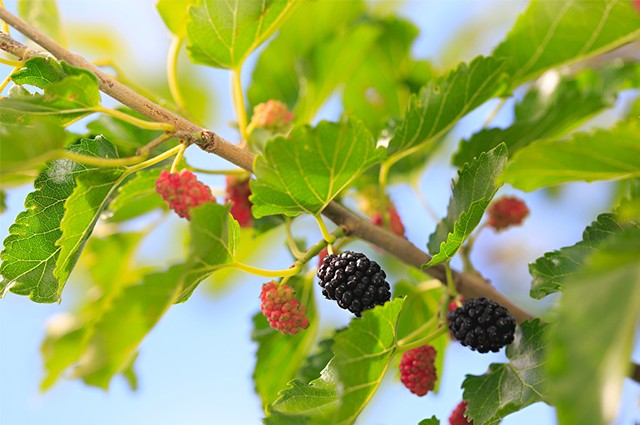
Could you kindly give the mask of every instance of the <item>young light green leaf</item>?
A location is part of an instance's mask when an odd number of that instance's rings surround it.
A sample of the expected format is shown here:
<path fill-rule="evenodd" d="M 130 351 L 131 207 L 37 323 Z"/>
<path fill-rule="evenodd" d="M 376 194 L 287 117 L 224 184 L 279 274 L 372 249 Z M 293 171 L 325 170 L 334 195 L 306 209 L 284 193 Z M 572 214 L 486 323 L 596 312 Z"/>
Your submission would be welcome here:
<path fill-rule="evenodd" d="M 66 46 L 66 39 L 61 27 L 57 4 L 55 0 L 18 0 L 17 5 L 18 14 L 26 21 L 31 24 L 63 46 Z"/>
<path fill-rule="evenodd" d="M 107 216 L 109 221 L 120 222 L 132 219 L 140 216 L 156 209 L 167 209 L 167 205 L 155 190 L 155 183 L 159 176 L 161 170 L 157 168 L 140 171 L 129 180 L 119 186 L 113 200 L 109 205 Z"/>
<path fill-rule="evenodd" d="M 551 400 L 556 407 L 559 423 L 587 423 L 595 425 L 602 425 L 614 422 L 617 414 L 624 380 L 631 368 L 630 360 L 640 312 L 640 229 L 632 228 L 612 236 L 587 259 L 580 273 L 565 283 L 557 320 L 549 338 L 549 359 L 546 369 L 550 382 L 549 393 Z"/>
<path fill-rule="evenodd" d="M 189 14 L 188 9 L 190 5 L 196 4 L 196 0 L 158 0 L 156 7 L 165 24 L 173 34 L 182 37 L 186 36 L 186 27 Z"/>
<path fill-rule="evenodd" d="M 567 140 L 547 140 L 526 147 L 517 152 L 509 163 L 501 177 L 503 181 L 525 191 L 529 191 L 570 182 L 621 179 L 640 176 L 640 124 L 633 121 L 626 121 L 609 130 L 597 130 L 593 132 L 575 134 Z"/>
<path fill-rule="evenodd" d="M 446 216 L 437 226 L 435 232 L 430 236 L 428 244 L 429 251 L 435 255 L 426 266 L 432 266 L 452 258 L 480 222 L 485 210 L 500 186 L 498 178 L 507 162 L 508 153 L 505 145 L 502 144 L 490 151 L 482 154 L 459 170 L 459 179 L 454 182 L 451 197 Z"/>
<path fill-rule="evenodd" d="M 72 193 L 65 202 L 65 212 L 60 225 L 61 236 L 56 243 L 60 249 L 53 274 L 58 281 L 58 299 L 61 295 L 62 289 L 78 259 L 86 242 L 90 236 L 96 223 L 116 188 L 124 180 L 124 169 L 99 169 L 88 173 L 84 173 L 76 178 L 76 185 Z M 102 138 L 98 135 L 97 141 Z"/>
<path fill-rule="evenodd" d="M 506 87 L 505 81 L 506 77 L 505 72 L 507 68 L 505 62 L 489 57 L 478 57 L 468 64 L 463 63 L 447 75 L 433 80 L 423 87 L 418 95 L 412 96 L 404 121 L 389 143 L 389 152 L 394 153 L 404 151 L 427 141 L 434 140 L 447 131 L 462 117 L 488 100 L 501 94 Z"/>
<path fill-rule="evenodd" d="M 435 415 L 430 418 L 420 421 L 418 425 L 440 425 L 440 421 L 437 419 Z"/>
<path fill-rule="evenodd" d="M 396 342 L 396 328 L 399 316 L 403 307 L 404 299 L 396 299 L 373 309 L 365 311 L 360 320 L 352 320 L 348 329 L 336 335 L 334 349 L 335 356 L 334 361 L 340 384 L 338 394 L 340 401 L 340 406 L 333 423 L 335 425 L 347 425 L 352 424 L 370 400 L 381 382 L 395 352 Z"/>
<path fill-rule="evenodd" d="M 608 213 L 599 215 L 596 220 L 584 230 L 582 240 L 574 245 L 546 253 L 528 266 L 532 278 L 530 294 L 532 298 L 540 299 L 548 295 L 562 290 L 565 281 L 579 272 L 584 265 L 585 259 L 589 256 L 605 241 L 613 235 L 622 231 L 625 227 L 634 226 L 630 223 L 626 226 L 613 214 Z"/>
<path fill-rule="evenodd" d="M 294 111 L 297 123 L 308 123 L 331 94 L 343 83 L 352 78 L 373 46 L 380 32 L 379 28 L 362 18 L 366 13 L 364 3 L 360 0 L 345 2 L 303 2 L 287 21 L 275 37 L 259 56 L 247 94 L 251 107 L 274 98 L 283 102 Z M 313 25 L 309 25 L 309 16 L 313 16 Z"/>
<path fill-rule="evenodd" d="M 0 165 L 0 176 L 3 180 L 7 175 L 29 172 L 34 172 L 44 167 L 46 162 L 61 154 L 66 140 L 65 129 L 50 120 L 36 119 L 29 123 L 13 124 L 0 122 Z"/>
<path fill-rule="evenodd" d="M 517 330 L 514 342 L 507 347 L 506 353 L 510 363 L 498 364 L 491 364 L 486 374 L 478 376 L 468 375 L 462 385 L 464 391 L 463 399 L 468 402 L 466 413 L 477 425 L 492 424 L 497 423 L 508 415 L 539 401 L 546 401 L 546 386 L 549 382 L 544 372 L 546 358 L 545 343 L 545 333 L 548 326 L 537 320 L 524 322 Z"/>
<path fill-rule="evenodd" d="M 124 287 L 136 282 L 138 274 L 132 267 L 132 261 L 133 253 L 143 236 L 141 233 L 117 233 L 104 238 L 94 238 L 89 241 L 83 255 L 83 262 L 87 267 L 93 280 L 93 285 L 90 291 L 95 295 L 85 304 L 81 304 L 80 311 L 76 314 L 64 313 L 58 316 L 54 316 L 47 327 L 47 333 L 41 347 L 45 374 L 40 387 L 42 391 L 48 390 L 62 375 L 66 371 L 77 362 L 86 350 L 89 337 L 93 332 L 95 324 L 109 307 L 112 300 L 120 294 Z M 95 294 L 100 294 L 96 299 Z"/>
<path fill-rule="evenodd" d="M 251 0 L 232 0 L 223 4 L 216 0 L 197 0 L 196 4 L 189 7 L 189 15 L 186 28 L 188 44 L 187 48 L 193 62 L 220 68 L 239 69 L 246 57 L 273 34 L 284 22 L 298 4 L 300 0 L 271 0 L 267 1 Z"/>
<path fill-rule="evenodd" d="M 207 203 L 192 210 L 189 229 L 190 238 L 188 259 L 181 279 L 183 283 L 177 302 L 184 302 L 189 298 L 200 282 L 222 266 L 231 263 L 235 260 L 235 253 L 239 243 L 240 229 L 239 224 L 229 213 L 230 205 L 220 205 L 213 203 Z"/>
<path fill-rule="evenodd" d="M 254 163 L 255 180 L 251 181 L 253 212 L 255 217 L 282 214 L 289 216 L 296 216 L 302 213 L 318 214 L 344 189 L 366 169 L 380 160 L 384 154 L 383 149 L 376 149 L 372 135 L 360 121 L 353 119 L 340 123 L 320 122 L 315 129 L 308 126 L 294 128 L 288 139 L 281 136 L 268 142 L 263 155 L 257 156 Z"/>
<path fill-rule="evenodd" d="M 37 56 L 26 61 L 21 69 L 11 74 L 11 78 L 14 83 L 21 85 L 31 85 L 43 89 L 51 84 L 61 80 L 70 75 L 63 68 L 60 62 L 50 57 L 41 57 Z M 78 69 L 69 67 L 68 70 L 76 70 Z M 71 73 L 71 75 L 80 75 Z"/>
<path fill-rule="evenodd" d="M 513 73 L 512 82 L 514 86 L 538 76 L 545 70 L 568 63 L 574 63 L 605 52 L 632 41 L 640 38 L 640 16 L 631 1 L 619 0 L 592 1 L 588 0 L 569 0 L 561 2 L 540 0 L 533 0 L 526 11 L 521 15 L 507 37 L 494 51 L 495 57 L 508 59 Z"/>
<path fill-rule="evenodd" d="M 3 279 L 0 285 L 0 292 L 4 295 L 8 289 L 17 294 L 30 296 L 33 301 L 50 303 L 58 301 L 60 290 L 65 282 L 58 280 L 54 272 L 61 249 L 55 242 L 63 235 L 60 228 L 65 212 L 64 203 L 71 196 L 76 186 L 75 179 L 82 174 L 94 172 L 97 167 L 89 167 L 63 158 L 51 163 L 38 177 L 34 183 L 36 190 L 28 195 L 25 202 L 26 210 L 19 214 L 15 222 L 9 229 L 9 235 L 4 241 L 4 249 L 0 255 L 2 262 L 0 273 Z M 74 152 L 93 156 L 114 158 L 116 154 L 113 148 L 106 139 L 83 139 L 68 149 Z"/>
<path fill-rule="evenodd" d="M 266 410 L 268 415 L 264 420 L 265 425 L 334 425 L 333 419 L 338 409 L 339 403 L 337 392 L 337 385 L 336 372 L 331 361 L 321 373 L 320 377 L 307 384 L 299 380 L 294 380 L 280 393 L 280 397 Z"/>
<path fill-rule="evenodd" d="M 184 273 L 184 265 L 172 267 L 166 271 L 146 275 L 141 283 L 126 287 L 111 303 L 97 322 L 84 353 L 80 358 L 74 372 L 77 376 L 81 376 L 87 384 L 107 389 L 112 378 L 116 374 L 124 372 L 129 368 L 132 360 L 136 355 L 140 344 L 144 338 L 176 301 L 182 290 L 182 277 Z"/>
<path fill-rule="evenodd" d="M 271 328 L 262 313 L 257 313 L 253 319 L 254 327 L 252 339 L 259 344 L 256 356 L 256 363 L 253 374 L 256 391 L 260 397 L 265 407 L 273 403 L 278 397 L 279 391 L 285 388 L 287 383 L 292 380 L 313 346 L 318 328 L 318 321 L 316 317 L 315 302 L 313 296 L 313 279 L 306 280 L 301 277 L 294 277 L 287 282 L 297 292 L 296 297 L 302 305 L 306 306 L 306 316 L 310 321 L 310 327 L 294 335 L 283 334 Z M 284 357 L 288 360 L 283 362 Z"/>
<path fill-rule="evenodd" d="M 481 153 L 488 151 L 504 141 L 511 157 L 518 150 L 535 142 L 542 140 L 561 137 L 585 122 L 604 109 L 613 105 L 616 98 L 615 94 L 617 90 L 630 86 L 637 86 L 640 79 L 640 67 L 636 64 L 620 64 L 616 63 L 599 70 L 587 69 L 575 75 L 563 77 L 551 93 L 546 92 L 542 84 L 533 85 L 522 100 L 513 107 L 515 117 L 512 125 L 504 129 L 498 128 L 484 129 L 476 133 L 468 139 L 461 142 L 458 151 L 453 158 L 453 163 L 458 166 L 470 161 Z"/>

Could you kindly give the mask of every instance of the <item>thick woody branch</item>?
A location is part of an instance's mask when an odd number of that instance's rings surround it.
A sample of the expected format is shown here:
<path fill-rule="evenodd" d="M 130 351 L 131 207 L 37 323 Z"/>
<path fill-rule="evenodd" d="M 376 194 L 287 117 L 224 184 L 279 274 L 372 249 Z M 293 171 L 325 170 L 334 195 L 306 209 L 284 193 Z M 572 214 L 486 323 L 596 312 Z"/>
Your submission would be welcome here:
<path fill-rule="evenodd" d="M 4 21 L 49 52 L 59 60 L 63 60 L 74 66 L 88 70 L 95 74 L 99 80 L 101 91 L 152 120 L 173 124 L 177 132 L 197 134 L 195 142 L 204 150 L 217 155 L 248 171 L 252 171 L 253 155 L 231 143 L 211 131 L 197 125 L 160 106 L 120 83 L 114 78 L 100 70 L 82 57 L 69 51 L 41 32 L 0 6 L 0 19 Z M 344 228 L 346 233 L 367 241 L 383 249 L 408 264 L 419 268 L 430 260 L 430 256 L 405 239 L 371 223 L 336 202 L 331 202 L 322 213 L 336 224 Z M 518 322 L 531 319 L 530 315 L 511 302 L 486 281 L 472 274 L 454 272 L 454 279 L 458 292 L 468 298 L 483 296 L 494 300 L 508 309 Z M 8 34 L 0 32 L 0 48 L 22 59 L 44 55 L 12 39 Z M 424 270 L 430 275 L 445 282 L 445 270 L 443 264 Z"/>

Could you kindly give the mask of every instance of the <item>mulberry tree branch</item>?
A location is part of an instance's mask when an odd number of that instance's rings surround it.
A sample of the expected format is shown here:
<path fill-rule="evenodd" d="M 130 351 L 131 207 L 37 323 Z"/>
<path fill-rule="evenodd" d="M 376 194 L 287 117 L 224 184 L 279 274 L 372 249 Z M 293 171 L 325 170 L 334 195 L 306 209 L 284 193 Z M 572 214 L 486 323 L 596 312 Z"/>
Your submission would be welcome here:
<path fill-rule="evenodd" d="M 0 7 L 0 19 L 26 36 L 59 60 L 63 60 L 76 67 L 87 70 L 95 74 L 99 81 L 100 90 L 130 108 L 154 121 L 172 124 L 177 131 L 192 134 L 191 141 L 207 152 L 217 155 L 242 168 L 251 172 L 254 158 L 253 154 L 231 143 L 210 130 L 201 127 L 158 105 L 119 82 L 111 76 L 103 72 L 81 56 L 68 50 L 23 20 Z M 430 260 L 430 256 L 407 240 L 369 222 L 333 200 L 324 210 L 322 214 L 344 229 L 346 235 L 357 237 L 378 246 L 407 264 L 419 268 Z M 471 274 L 454 272 L 453 276 L 457 290 L 465 297 L 470 298 L 483 296 L 494 300 L 508 309 L 519 323 L 533 317 L 513 303 L 482 278 Z M 12 54 L 22 60 L 37 56 L 47 55 L 30 48 L 12 38 L 9 34 L 0 31 L 0 49 Z M 446 282 L 444 265 L 440 264 L 433 267 L 425 268 L 425 272 L 441 281 Z"/>

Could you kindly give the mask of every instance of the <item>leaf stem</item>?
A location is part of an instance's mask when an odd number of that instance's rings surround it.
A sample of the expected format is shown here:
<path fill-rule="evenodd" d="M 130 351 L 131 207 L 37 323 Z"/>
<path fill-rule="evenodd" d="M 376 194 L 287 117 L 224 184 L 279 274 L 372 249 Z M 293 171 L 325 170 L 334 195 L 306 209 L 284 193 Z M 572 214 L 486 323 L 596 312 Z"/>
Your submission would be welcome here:
<path fill-rule="evenodd" d="M 0 57 L 0 64 L 2 64 L 15 67 L 22 66 L 23 66 L 23 62 L 9 59 L 7 59 Z"/>
<path fill-rule="evenodd" d="M 181 148 L 183 144 L 180 144 L 166 151 L 161 154 L 139 164 L 132 166 L 127 169 L 127 174 L 131 174 L 138 171 L 156 164 L 173 156 L 176 155 Z"/>
<path fill-rule="evenodd" d="M 232 71 L 232 96 L 240 134 L 243 141 L 247 141 L 247 117 L 244 102 L 241 79 L 241 69 L 237 68 Z"/>
<path fill-rule="evenodd" d="M 65 150 L 63 150 L 61 157 L 83 164 L 109 168 L 127 166 L 137 164 L 143 161 L 147 158 L 144 156 L 135 156 L 123 158 L 104 158 L 85 155 Z"/>
<path fill-rule="evenodd" d="M 186 103 L 179 87 L 177 75 L 178 59 L 181 46 L 184 38 L 180 36 L 174 36 L 171 43 L 168 51 L 167 64 L 167 77 L 169 89 L 172 97 L 176 104 L 177 108 L 181 111 L 186 110 Z"/>
<path fill-rule="evenodd" d="M 314 215 L 314 219 L 315 218 L 324 239 L 327 243 L 331 244 L 335 241 L 336 237 L 329 232 L 322 218 L 322 216 L 318 215 Z"/>
<path fill-rule="evenodd" d="M 192 171 L 204 174 L 215 175 L 226 175 L 243 176 L 247 176 L 250 174 L 246 170 L 239 168 L 235 169 L 219 170 L 209 170 L 191 166 L 187 164 L 185 168 L 186 168 Z"/>
<path fill-rule="evenodd" d="M 140 119 L 120 111 L 100 106 L 96 106 L 88 109 L 90 111 L 104 113 L 118 119 L 143 129 L 152 130 L 158 130 L 172 132 L 175 130 L 174 125 L 162 122 L 153 122 Z"/>
<path fill-rule="evenodd" d="M 288 269 L 274 270 L 268 270 L 255 267 L 245 264 L 237 262 L 229 263 L 229 267 L 236 268 L 245 272 L 255 275 L 265 277 L 275 278 L 282 277 L 293 276 L 300 272 L 301 266 L 296 262 L 293 267 Z"/>
<path fill-rule="evenodd" d="M 0 29 L 5 33 L 8 35 L 10 35 L 10 28 L 6 21 L 2 20 L 0 20 Z M 0 6 L 1 8 L 5 8 L 3 1 L 4 0 L 0 0 Z"/>
<path fill-rule="evenodd" d="M 0 93 L 1 93 L 11 80 L 12 75 L 17 71 L 23 67 L 22 62 L 21 64 L 14 67 L 14 68 L 0 84 Z"/>
<path fill-rule="evenodd" d="M 285 227 L 284 225 L 285 230 L 288 247 L 292 255 L 298 260 L 304 258 L 304 253 L 298 249 L 294 238 L 291 229 L 291 225 L 292 221 L 290 217 L 285 217 Z"/>
<path fill-rule="evenodd" d="M 433 331 L 424 337 L 413 342 L 401 345 L 399 341 L 397 345 L 397 349 L 399 353 L 405 352 L 425 345 L 442 335 L 449 331 L 447 326 L 439 326 Z"/>
<path fill-rule="evenodd" d="M 187 146 L 186 143 L 181 142 L 178 146 L 179 148 L 170 169 L 170 173 L 175 173 L 177 170 L 177 168 L 182 159 Z"/>
<path fill-rule="evenodd" d="M 447 261 L 444 266 L 445 266 L 445 269 L 447 285 L 449 292 L 452 297 L 457 297 L 457 290 L 455 286 L 451 269 L 449 262 Z"/>
<path fill-rule="evenodd" d="M 137 149 L 136 154 L 137 156 L 148 155 L 156 148 L 168 140 L 175 136 L 171 133 L 164 133 L 141 147 Z"/>

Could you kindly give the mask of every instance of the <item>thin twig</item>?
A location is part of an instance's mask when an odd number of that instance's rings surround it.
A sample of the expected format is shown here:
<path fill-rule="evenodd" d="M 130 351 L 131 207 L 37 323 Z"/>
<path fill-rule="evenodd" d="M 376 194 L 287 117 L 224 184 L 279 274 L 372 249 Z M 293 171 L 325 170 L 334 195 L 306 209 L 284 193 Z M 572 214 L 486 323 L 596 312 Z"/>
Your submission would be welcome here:
<path fill-rule="evenodd" d="M 201 136 L 196 142 L 200 148 L 210 153 L 215 154 L 248 171 L 252 171 L 253 155 L 231 143 L 209 130 L 203 128 L 179 116 L 147 99 L 98 69 L 82 57 L 69 51 L 21 19 L 10 13 L 5 8 L 0 8 L 0 18 L 30 39 L 48 51 L 59 60 L 63 60 L 74 66 L 88 70 L 98 77 L 100 84 L 100 90 L 132 109 L 155 121 L 173 124 L 176 130 L 191 133 L 197 133 Z M 325 208 L 323 214 L 344 229 L 346 235 L 357 237 L 378 246 L 407 264 L 418 268 L 430 261 L 431 257 L 404 238 L 398 236 L 383 228 L 376 226 L 334 201 Z M 501 294 L 492 286 L 479 277 L 468 274 L 453 272 L 453 278 L 458 292 L 467 298 L 471 298 L 483 296 L 494 300 L 508 309 L 518 322 L 533 318 Z M 22 60 L 42 54 L 18 42 L 5 33 L 0 33 L 0 49 L 9 52 Z M 425 272 L 442 282 L 446 282 L 445 267 L 441 264 L 424 270 Z"/>

